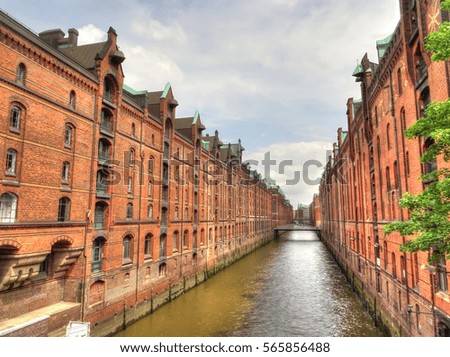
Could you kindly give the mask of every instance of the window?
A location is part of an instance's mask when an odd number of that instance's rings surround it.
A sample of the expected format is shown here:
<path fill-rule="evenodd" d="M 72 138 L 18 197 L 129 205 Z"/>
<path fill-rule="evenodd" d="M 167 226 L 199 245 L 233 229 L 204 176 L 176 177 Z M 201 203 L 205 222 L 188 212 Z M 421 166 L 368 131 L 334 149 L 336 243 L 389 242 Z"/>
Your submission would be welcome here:
<path fill-rule="evenodd" d="M 402 73 L 401 68 L 398 68 L 397 74 L 397 78 L 398 90 L 399 95 L 402 95 L 403 91 L 402 82 Z"/>
<path fill-rule="evenodd" d="M 134 165 L 135 159 L 135 151 L 132 149 L 130 149 L 129 153 L 128 164 L 130 167 Z"/>
<path fill-rule="evenodd" d="M 96 192 L 100 194 L 106 194 L 108 191 L 108 181 L 109 175 L 108 171 L 104 170 L 99 170 L 97 173 Z"/>
<path fill-rule="evenodd" d="M 17 106 L 13 106 L 11 110 L 10 117 L 10 129 L 14 131 L 19 131 L 20 129 L 20 125 L 21 115 L 22 109 Z"/>
<path fill-rule="evenodd" d="M 152 146 L 155 146 L 155 136 L 156 135 L 152 134 L 151 139 Z"/>
<path fill-rule="evenodd" d="M 175 207 L 174 214 L 174 219 L 179 219 L 179 208 L 177 207 Z"/>
<path fill-rule="evenodd" d="M 133 207 L 132 203 L 128 203 L 127 206 L 126 215 L 126 219 L 129 220 L 133 219 Z"/>
<path fill-rule="evenodd" d="M 105 227 L 105 220 L 107 209 L 107 204 L 103 202 L 97 202 L 95 207 L 94 222 L 94 228 L 97 229 L 101 229 Z"/>
<path fill-rule="evenodd" d="M 184 216 L 185 220 L 187 220 L 189 219 L 189 212 L 188 208 L 185 208 L 185 218 Z"/>
<path fill-rule="evenodd" d="M 390 172 L 390 171 L 389 167 L 386 167 L 386 185 L 387 191 L 390 191 L 391 189 Z"/>
<path fill-rule="evenodd" d="M 104 242 L 103 238 L 99 237 L 94 240 L 92 250 L 92 261 L 91 266 L 92 272 L 97 272 L 101 271 L 102 260 L 103 256 L 103 242 Z"/>
<path fill-rule="evenodd" d="M 104 109 L 102 109 L 101 116 L 100 128 L 101 130 L 109 133 L 110 131 L 111 133 L 112 123 L 112 115 L 108 110 Z"/>
<path fill-rule="evenodd" d="M 410 167 L 409 156 L 409 152 L 406 152 L 405 155 L 405 171 L 407 176 L 409 177 L 410 173 Z"/>
<path fill-rule="evenodd" d="M 123 239 L 123 262 L 126 263 L 131 262 L 132 254 L 132 237 L 128 235 Z"/>
<path fill-rule="evenodd" d="M 150 204 L 148 206 L 148 218 L 152 219 L 153 217 L 153 206 L 154 205 Z"/>
<path fill-rule="evenodd" d="M 107 77 L 105 77 L 104 82 L 103 99 L 107 101 L 112 103 L 114 100 L 114 87 L 113 83 L 111 79 Z"/>
<path fill-rule="evenodd" d="M 166 236 L 164 233 L 160 238 L 160 242 L 159 249 L 160 247 L 159 254 L 160 258 L 162 258 L 166 257 Z"/>
<path fill-rule="evenodd" d="M 68 162 L 64 162 L 62 166 L 62 182 L 66 184 L 69 183 L 69 179 L 70 163 Z"/>
<path fill-rule="evenodd" d="M 154 170 L 154 159 L 155 158 L 151 157 L 149 159 L 149 165 L 148 170 L 149 174 L 152 174 Z"/>
<path fill-rule="evenodd" d="M 6 163 L 6 174 L 9 175 L 15 176 L 16 172 L 16 168 L 17 152 L 13 149 L 9 149 L 7 150 Z"/>
<path fill-rule="evenodd" d="M 135 125 L 136 124 L 132 123 L 131 128 L 131 135 L 134 137 L 136 137 L 136 130 Z"/>
<path fill-rule="evenodd" d="M 437 280 L 438 285 L 438 289 L 441 291 L 446 292 L 448 291 L 448 274 L 446 268 L 446 260 L 445 255 L 441 255 L 438 262 L 438 273 L 437 277 L 438 281 Z"/>
<path fill-rule="evenodd" d="M 148 196 L 151 197 L 153 196 L 153 185 L 152 181 L 149 181 L 148 186 Z"/>
<path fill-rule="evenodd" d="M 425 162 L 425 164 L 424 173 L 427 174 L 434 172 L 436 169 L 437 171 L 437 165 L 436 160 L 432 160 Z M 431 138 L 427 138 L 425 141 L 423 148 L 423 152 L 427 152 L 434 143 L 434 140 Z"/>
<path fill-rule="evenodd" d="M 391 145 L 390 130 L 390 123 L 388 123 L 387 126 L 386 130 L 387 142 L 387 146 L 389 150 L 391 149 Z"/>
<path fill-rule="evenodd" d="M 189 242 L 188 238 L 189 240 L 189 231 L 187 230 L 185 230 L 183 236 L 183 247 L 186 248 L 188 247 Z"/>
<path fill-rule="evenodd" d="M 152 256 L 153 244 L 153 238 L 152 234 L 148 234 L 145 236 L 144 243 L 144 254 L 146 257 L 150 257 Z"/>
<path fill-rule="evenodd" d="M 73 109 L 77 108 L 76 107 L 76 95 L 75 91 L 72 90 L 70 93 L 69 102 L 69 107 Z"/>
<path fill-rule="evenodd" d="M 128 183 L 127 188 L 128 194 L 132 194 L 133 192 L 133 179 L 130 175 L 128 178 Z"/>
<path fill-rule="evenodd" d="M 14 223 L 16 220 L 17 200 L 17 196 L 11 193 L 5 193 L 0 196 L 0 223 Z"/>
<path fill-rule="evenodd" d="M 27 71 L 26 70 L 26 66 L 22 63 L 21 62 L 18 66 L 17 70 L 16 79 L 17 83 L 24 85 L 25 85 Z"/>
<path fill-rule="evenodd" d="M 65 127 L 64 145 L 65 147 L 70 148 L 72 147 L 73 135 L 73 130 L 72 126 L 67 124 Z"/>
<path fill-rule="evenodd" d="M 66 222 L 70 220 L 70 199 L 66 197 L 64 197 L 59 200 L 58 213 L 58 222 Z"/>
<path fill-rule="evenodd" d="M 395 253 L 391 253 L 392 270 L 392 274 L 395 279 L 397 279 L 397 275 L 396 258 Z"/>
<path fill-rule="evenodd" d="M 104 139 L 100 139 L 99 144 L 98 153 L 98 157 L 99 161 L 104 162 L 109 160 L 110 150 L 110 142 Z"/>
<path fill-rule="evenodd" d="M 166 265 L 167 267 L 166 263 L 161 263 L 159 266 L 159 276 L 161 277 L 165 277 L 166 275 L 166 268 L 167 270 Z"/>
<path fill-rule="evenodd" d="M 175 231 L 173 234 L 173 250 L 176 251 L 178 250 L 179 246 L 179 235 L 178 231 Z"/>

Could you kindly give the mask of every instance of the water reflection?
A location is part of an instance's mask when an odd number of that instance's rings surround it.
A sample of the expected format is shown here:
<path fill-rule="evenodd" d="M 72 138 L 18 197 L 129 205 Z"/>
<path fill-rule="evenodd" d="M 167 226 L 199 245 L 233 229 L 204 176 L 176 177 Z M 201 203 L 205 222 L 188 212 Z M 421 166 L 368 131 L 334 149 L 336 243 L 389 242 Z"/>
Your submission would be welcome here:
<path fill-rule="evenodd" d="M 211 279 L 148 316 L 128 327 L 116 336 L 290 336 L 379 336 L 368 315 L 354 296 L 331 256 L 313 232 L 289 232 L 229 267 Z"/>

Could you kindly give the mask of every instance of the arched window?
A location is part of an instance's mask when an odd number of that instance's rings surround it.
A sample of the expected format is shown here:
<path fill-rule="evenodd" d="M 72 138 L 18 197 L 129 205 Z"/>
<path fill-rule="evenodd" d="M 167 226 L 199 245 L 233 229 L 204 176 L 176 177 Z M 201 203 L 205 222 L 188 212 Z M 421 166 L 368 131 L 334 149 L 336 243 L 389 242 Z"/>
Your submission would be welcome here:
<path fill-rule="evenodd" d="M 13 149 L 9 149 L 7 150 L 6 161 L 6 175 L 15 176 L 16 174 L 17 153 L 17 151 Z"/>
<path fill-rule="evenodd" d="M 135 153 L 134 149 L 131 148 L 129 151 L 128 164 L 130 167 L 134 165 L 135 159 Z"/>
<path fill-rule="evenodd" d="M 391 255 L 392 270 L 392 274 L 395 279 L 397 279 L 397 272 L 396 261 L 396 257 L 394 252 L 392 252 Z"/>
<path fill-rule="evenodd" d="M 173 236 L 173 249 L 174 251 L 178 251 L 179 247 L 179 235 L 178 231 L 174 231 Z"/>
<path fill-rule="evenodd" d="M 151 142 L 152 146 L 155 146 L 155 136 L 153 133 L 151 137 Z"/>
<path fill-rule="evenodd" d="M 104 139 L 100 139 L 99 141 L 98 154 L 98 158 L 100 162 L 105 162 L 109 160 L 110 153 L 110 149 L 111 145 L 108 140 Z"/>
<path fill-rule="evenodd" d="M 391 147 L 391 138 L 390 127 L 390 123 L 388 123 L 386 129 L 387 145 L 387 146 L 390 151 Z"/>
<path fill-rule="evenodd" d="M 166 234 L 162 234 L 160 237 L 159 248 L 159 257 L 161 258 L 165 258 L 167 254 L 167 249 L 166 238 L 167 238 Z"/>
<path fill-rule="evenodd" d="M 104 82 L 103 95 L 103 99 L 111 103 L 115 102 L 114 101 L 114 84 L 111 78 L 107 77 L 105 77 Z"/>
<path fill-rule="evenodd" d="M 101 115 L 100 130 L 105 132 L 110 133 L 112 129 L 112 116 L 111 112 L 106 109 L 102 109 Z"/>
<path fill-rule="evenodd" d="M 16 221 L 17 201 L 18 201 L 17 196 L 11 193 L 5 193 L 0 196 L 0 223 L 13 223 Z"/>
<path fill-rule="evenodd" d="M 130 263 L 132 260 L 132 236 L 128 235 L 123 239 L 123 263 Z"/>
<path fill-rule="evenodd" d="M 161 277 L 165 277 L 167 273 L 166 270 L 167 270 L 167 266 L 166 263 L 161 263 L 159 266 L 159 276 Z"/>
<path fill-rule="evenodd" d="M 386 185 L 387 191 L 390 191 L 391 189 L 390 171 L 389 167 L 386 167 Z"/>
<path fill-rule="evenodd" d="M 92 272 L 97 272 L 101 271 L 102 265 L 103 256 L 103 252 L 104 238 L 102 237 L 98 237 L 93 241 L 92 252 L 92 261 L 91 266 Z"/>
<path fill-rule="evenodd" d="M 188 220 L 189 218 L 189 209 L 186 207 L 184 211 L 184 219 Z"/>
<path fill-rule="evenodd" d="M 424 169 L 425 172 L 423 173 L 428 174 L 434 172 L 436 169 L 437 171 L 437 164 L 435 159 L 425 162 Z M 425 141 L 423 148 L 423 151 L 424 153 L 429 150 L 432 145 L 434 144 L 434 140 L 431 138 L 427 138 Z"/>
<path fill-rule="evenodd" d="M 95 207 L 94 222 L 94 228 L 97 229 L 101 229 L 105 227 L 106 221 L 106 217 L 108 205 L 104 202 L 97 202 Z"/>
<path fill-rule="evenodd" d="M 63 162 L 62 169 L 62 183 L 68 184 L 69 183 L 70 167 L 70 163 L 68 162 Z"/>
<path fill-rule="evenodd" d="M 149 164 L 148 170 L 149 174 L 153 174 L 154 170 L 154 158 L 152 155 L 149 159 L 148 165 Z"/>
<path fill-rule="evenodd" d="M 188 248 L 189 244 L 189 231 L 187 230 L 185 230 L 183 234 L 183 248 Z"/>
<path fill-rule="evenodd" d="M 16 81 L 18 84 L 25 85 L 27 74 L 26 66 L 22 63 L 20 63 L 17 68 L 16 79 Z"/>
<path fill-rule="evenodd" d="M 66 124 L 65 127 L 64 142 L 64 146 L 67 148 L 71 148 L 73 144 L 74 131 L 73 127 L 69 124 Z"/>
<path fill-rule="evenodd" d="M 148 206 L 148 218 L 152 219 L 153 217 L 153 206 L 154 205 L 150 204 Z"/>
<path fill-rule="evenodd" d="M 128 194 L 133 194 L 133 177 L 131 176 L 128 177 L 128 181 L 127 188 Z"/>
<path fill-rule="evenodd" d="M 129 220 L 133 219 L 133 205 L 132 203 L 128 203 L 127 206 L 126 215 L 126 219 Z"/>
<path fill-rule="evenodd" d="M 402 95 L 403 91 L 402 78 L 402 73 L 401 68 L 398 68 L 397 73 L 397 77 L 398 91 L 399 95 Z"/>
<path fill-rule="evenodd" d="M 397 161 L 394 161 L 394 166 L 393 164 L 394 172 L 394 178 L 395 188 L 398 189 L 399 187 L 399 177 L 398 166 Z"/>
<path fill-rule="evenodd" d="M 400 121 L 402 133 L 403 135 L 406 128 L 406 114 L 405 109 L 406 108 L 402 107 L 400 113 Z"/>
<path fill-rule="evenodd" d="M 153 196 L 153 184 L 151 180 L 149 180 L 148 185 L 148 196 L 151 197 Z"/>
<path fill-rule="evenodd" d="M 132 123 L 131 128 L 131 135 L 134 137 L 136 137 L 136 128 L 134 123 Z"/>
<path fill-rule="evenodd" d="M 21 116 L 22 112 L 21 108 L 15 105 L 13 106 L 12 106 L 10 114 L 10 129 L 13 131 L 17 132 L 20 130 Z"/>
<path fill-rule="evenodd" d="M 407 176 L 411 175 L 410 174 L 410 167 L 409 156 L 409 152 L 406 152 L 405 155 L 405 171 Z"/>
<path fill-rule="evenodd" d="M 148 234 L 145 236 L 144 243 L 144 255 L 146 258 L 150 258 L 152 256 L 153 246 L 153 236 L 152 234 Z"/>
<path fill-rule="evenodd" d="M 61 222 L 66 222 L 70 220 L 70 209 L 71 203 L 69 198 L 65 197 L 64 197 L 59 200 L 58 213 L 58 221 Z"/>
<path fill-rule="evenodd" d="M 69 102 L 69 107 L 73 109 L 77 108 L 76 107 L 76 95 L 75 91 L 72 90 L 70 93 Z"/>
<path fill-rule="evenodd" d="M 375 107 L 375 114 L 374 112 L 375 120 L 375 125 L 377 128 L 378 124 L 378 109 L 379 108 Z"/>
<path fill-rule="evenodd" d="M 174 212 L 174 219 L 179 219 L 179 208 L 177 207 L 175 207 Z"/>
<path fill-rule="evenodd" d="M 108 185 L 109 173 L 107 170 L 101 169 L 97 171 L 97 173 L 96 192 L 99 194 L 107 194 L 108 192 Z"/>

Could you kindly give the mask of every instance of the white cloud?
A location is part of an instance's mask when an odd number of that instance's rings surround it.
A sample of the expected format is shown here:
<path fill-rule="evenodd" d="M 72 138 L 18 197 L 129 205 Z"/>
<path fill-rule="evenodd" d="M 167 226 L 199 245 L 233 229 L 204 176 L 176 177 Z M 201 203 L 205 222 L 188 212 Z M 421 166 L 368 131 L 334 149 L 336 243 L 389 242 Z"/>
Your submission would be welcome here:
<path fill-rule="evenodd" d="M 106 40 L 106 35 L 105 31 L 98 28 L 94 25 L 92 24 L 88 24 L 78 29 L 79 35 L 78 41 L 78 45 L 82 45 L 87 44 L 102 42 Z"/>
<path fill-rule="evenodd" d="M 314 193 L 318 192 L 318 186 L 327 158 L 327 153 L 332 147 L 332 142 L 312 141 L 310 142 L 296 142 L 278 143 L 269 145 L 256 151 L 245 154 L 244 160 L 250 162 L 253 168 L 255 168 L 267 179 L 273 180 L 286 194 L 294 206 L 300 203 L 310 204 Z M 273 163 L 268 161 L 273 159 Z"/>

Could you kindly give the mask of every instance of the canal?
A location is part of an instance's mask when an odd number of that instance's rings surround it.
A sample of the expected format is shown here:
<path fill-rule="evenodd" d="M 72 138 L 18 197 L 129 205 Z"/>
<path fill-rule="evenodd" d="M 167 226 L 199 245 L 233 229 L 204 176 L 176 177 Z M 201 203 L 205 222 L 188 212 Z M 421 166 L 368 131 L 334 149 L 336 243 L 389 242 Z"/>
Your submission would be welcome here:
<path fill-rule="evenodd" d="M 169 336 L 174 337 L 217 336 L 247 336 L 287 337 L 296 336 L 310 337 L 325 336 L 381 336 L 351 289 L 332 257 L 314 232 L 288 232 L 232 265 L 212 278 L 120 332 L 116 336 L 140 337 L 151 336 L 158 337 Z"/>

